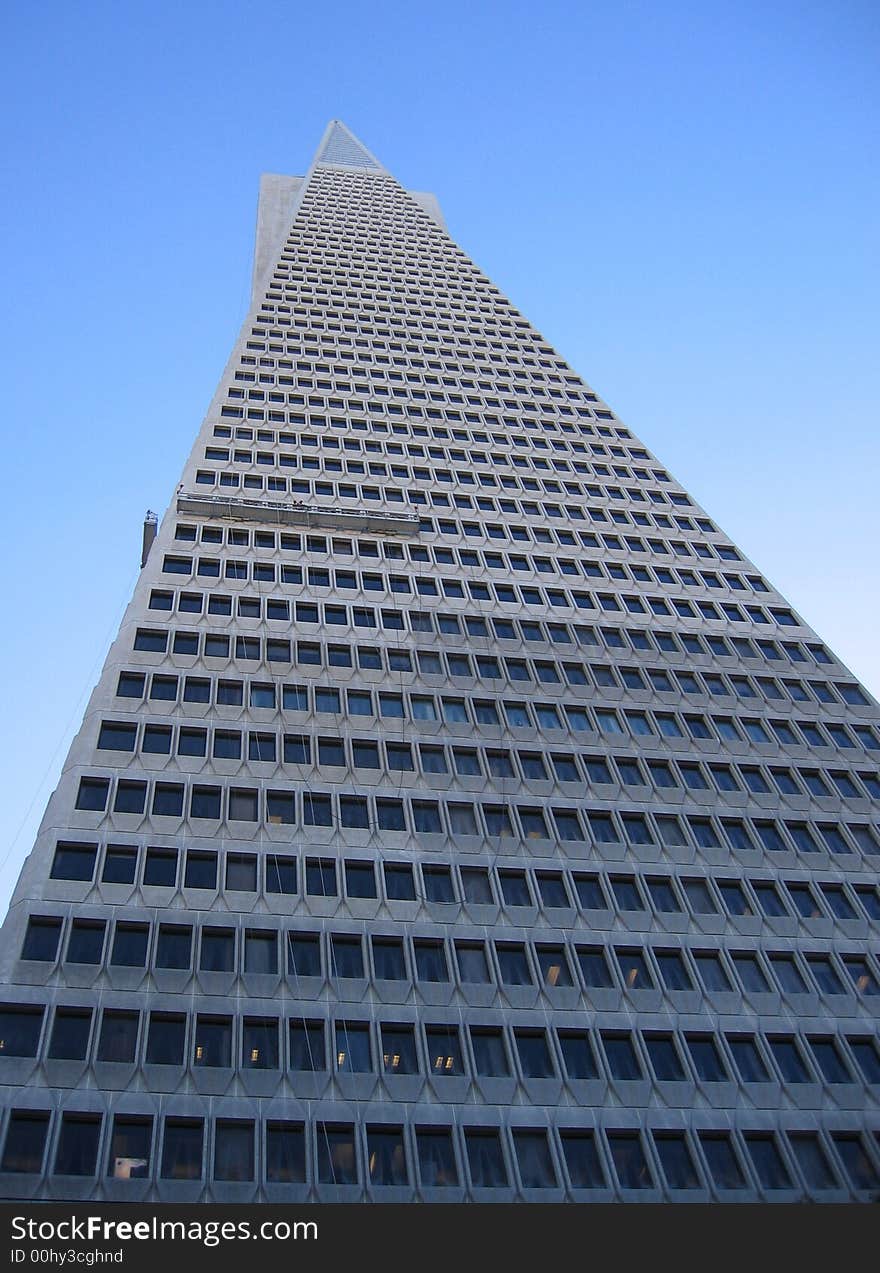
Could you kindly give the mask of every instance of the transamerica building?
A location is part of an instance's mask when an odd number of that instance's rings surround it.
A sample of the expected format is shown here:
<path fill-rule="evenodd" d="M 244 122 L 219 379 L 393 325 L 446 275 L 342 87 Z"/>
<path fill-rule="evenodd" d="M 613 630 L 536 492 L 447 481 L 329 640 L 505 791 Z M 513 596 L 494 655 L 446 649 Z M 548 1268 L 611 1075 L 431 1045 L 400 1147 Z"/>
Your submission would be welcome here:
<path fill-rule="evenodd" d="M 4 1197 L 124 1200 L 872 1200 L 880 1188 L 878 708 L 852 675 L 657 460 L 451 240 L 434 196 L 406 191 L 340 122 L 330 122 L 307 176 L 262 178 L 251 308 L 164 518 L 146 525 L 142 572 L 19 880 L 0 940 L 0 1172 Z"/>

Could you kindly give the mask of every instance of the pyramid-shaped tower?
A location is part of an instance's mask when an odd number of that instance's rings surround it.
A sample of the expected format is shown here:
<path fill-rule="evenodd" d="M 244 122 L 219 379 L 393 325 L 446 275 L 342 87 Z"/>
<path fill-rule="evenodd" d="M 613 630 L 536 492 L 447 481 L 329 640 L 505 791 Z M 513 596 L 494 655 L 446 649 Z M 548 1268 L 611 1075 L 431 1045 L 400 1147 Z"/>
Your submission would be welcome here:
<path fill-rule="evenodd" d="M 252 307 L 156 536 L 23 870 L 0 939 L 0 1171 L 3 1197 L 125 1200 L 872 1199 L 880 1186 L 878 707 L 772 585 L 449 237 L 434 196 L 407 192 L 340 122 L 331 122 L 307 176 L 262 179 Z"/>

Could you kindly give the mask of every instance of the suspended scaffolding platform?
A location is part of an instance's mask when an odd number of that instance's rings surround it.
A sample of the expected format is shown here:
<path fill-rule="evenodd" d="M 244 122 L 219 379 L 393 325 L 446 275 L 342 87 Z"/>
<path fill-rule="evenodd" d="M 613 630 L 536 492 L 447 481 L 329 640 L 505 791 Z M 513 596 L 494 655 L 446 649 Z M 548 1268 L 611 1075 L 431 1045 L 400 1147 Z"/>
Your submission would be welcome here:
<path fill-rule="evenodd" d="M 188 513 L 216 519 L 256 521 L 264 523 L 345 530 L 351 532 L 379 532 L 412 535 L 418 532 L 420 519 L 417 513 L 395 512 L 385 508 L 373 510 L 330 507 L 295 501 L 278 501 L 180 492 L 177 496 L 176 505 L 178 513 Z"/>

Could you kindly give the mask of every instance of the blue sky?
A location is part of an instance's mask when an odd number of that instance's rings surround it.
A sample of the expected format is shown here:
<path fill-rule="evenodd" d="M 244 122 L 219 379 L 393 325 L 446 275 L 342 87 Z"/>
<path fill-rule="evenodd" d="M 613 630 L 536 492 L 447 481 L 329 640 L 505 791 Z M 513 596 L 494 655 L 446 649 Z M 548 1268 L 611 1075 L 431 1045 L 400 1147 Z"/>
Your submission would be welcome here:
<path fill-rule="evenodd" d="M 0 632 L 6 723 L 0 744 L 0 911 L 6 903 L 137 575 L 143 511 L 164 511 L 246 309 L 259 174 L 304 171 L 328 118 L 342 117 L 407 187 L 437 192 L 454 238 L 659 456 L 869 688 L 878 695 L 878 244 L 880 8 L 867 0 L 713 3 L 452 1 L 447 4 L 230 2 L 26 3 L 15 0 L 4 16 L 2 246 L 2 346 L 5 356 L 4 623 Z"/>

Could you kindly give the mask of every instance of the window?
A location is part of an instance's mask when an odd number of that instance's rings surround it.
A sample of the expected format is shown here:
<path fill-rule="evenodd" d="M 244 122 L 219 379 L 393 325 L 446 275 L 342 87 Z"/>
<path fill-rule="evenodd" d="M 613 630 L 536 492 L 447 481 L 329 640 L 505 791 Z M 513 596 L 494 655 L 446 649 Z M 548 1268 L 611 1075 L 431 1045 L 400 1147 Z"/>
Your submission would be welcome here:
<path fill-rule="evenodd" d="M 383 1067 L 386 1074 L 417 1074 L 419 1070 L 413 1027 L 409 1026 L 396 1026 L 382 1025 L 381 1030 Z"/>
<path fill-rule="evenodd" d="M 122 923 L 118 922 L 115 929 L 110 962 L 111 966 L 142 967 L 146 965 L 149 934 L 149 926 L 145 924 Z"/>
<path fill-rule="evenodd" d="M 745 1135 L 745 1143 L 762 1188 L 769 1191 L 792 1188 L 791 1178 L 774 1138 L 768 1135 Z"/>
<path fill-rule="evenodd" d="M 244 953 L 244 973 L 268 975 L 276 975 L 278 970 L 277 935 L 274 930 L 247 930 L 245 934 Z"/>
<path fill-rule="evenodd" d="M 184 1047 L 186 1019 L 183 1015 L 152 1012 L 150 1016 L 146 1055 L 146 1063 L 154 1064 L 183 1065 Z"/>
<path fill-rule="evenodd" d="M 514 1039 L 523 1076 L 527 1078 L 546 1078 L 555 1076 L 555 1071 L 545 1031 L 514 1030 Z"/>
<path fill-rule="evenodd" d="M 234 931 L 229 929 L 207 927 L 202 930 L 200 956 L 200 970 L 210 972 L 232 972 L 234 968 Z"/>
<path fill-rule="evenodd" d="M 653 1183 L 638 1132 L 609 1132 L 607 1137 L 612 1160 L 619 1184 L 622 1189 L 636 1189 L 653 1188 Z"/>
<path fill-rule="evenodd" d="M 833 1134 L 832 1140 L 844 1166 L 852 1188 L 858 1191 L 876 1191 L 880 1185 L 880 1177 L 864 1146 L 862 1138 L 855 1134 Z"/>
<path fill-rule="evenodd" d="M 471 1182 L 474 1188 L 506 1187 L 508 1183 L 508 1175 L 501 1147 L 499 1130 L 482 1128 L 465 1128 L 465 1143 Z"/>
<path fill-rule="evenodd" d="M 193 1120 L 166 1118 L 165 1122 L 161 1173 L 162 1179 L 185 1180 L 197 1180 L 201 1178 L 202 1170 L 203 1138 L 203 1123 L 201 1119 Z"/>
<path fill-rule="evenodd" d="M 727 1042 L 740 1080 L 744 1083 L 765 1082 L 769 1081 L 770 1076 L 754 1038 L 747 1036 L 728 1036 Z"/>
<path fill-rule="evenodd" d="M 106 1009 L 103 1012 L 97 1050 L 97 1061 L 121 1064 L 134 1064 L 138 1035 L 139 1013 Z"/>
<path fill-rule="evenodd" d="M 321 977 L 322 973 L 320 947 L 318 934 L 290 932 L 288 936 L 288 972 L 295 976 Z"/>
<path fill-rule="evenodd" d="M 293 1071 L 304 1072 L 317 1072 L 326 1069 L 324 1025 L 321 1021 L 294 1018 L 289 1021 L 290 1066 Z"/>
<path fill-rule="evenodd" d="M 453 1187 L 458 1185 L 459 1179 L 451 1133 L 448 1129 L 432 1128 L 416 1128 L 416 1140 L 420 1179 L 423 1187 Z"/>
<path fill-rule="evenodd" d="M 701 1184 L 686 1137 L 683 1133 L 654 1133 L 654 1143 L 667 1185 L 670 1190 L 680 1190 L 697 1189 Z"/>
<path fill-rule="evenodd" d="M 143 877 L 144 885 L 164 887 L 174 887 L 177 876 L 177 850 L 168 850 L 153 848 L 148 848 L 146 853 Z"/>
<path fill-rule="evenodd" d="M 682 954 L 678 951 L 654 951 L 663 984 L 667 991 L 693 991 L 694 987 Z"/>
<path fill-rule="evenodd" d="M 38 1111 L 20 1111 L 12 1110 L 9 1121 L 0 1169 L 4 1172 L 37 1174 L 41 1172 L 49 1123 L 49 1114 Z"/>
<path fill-rule="evenodd" d="M 51 871 L 51 878 L 78 881 L 91 881 L 94 873 L 97 850 L 97 845 L 91 844 L 59 843 L 56 848 Z"/>
<path fill-rule="evenodd" d="M 555 1171 L 549 1148 L 546 1131 L 516 1128 L 513 1132 L 513 1142 L 521 1184 L 525 1188 L 554 1188 L 557 1183 Z"/>
<path fill-rule="evenodd" d="M 367 1126 L 367 1150 L 370 1181 L 373 1185 L 384 1186 L 406 1185 L 408 1181 L 408 1172 L 402 1130 L 398 1128 Z"/>
<path fill-rule="evenodd" d="M 84 1060 L 88 1047 L 92 1015 L 90 1009 L 60 1008 L 56 1010 L 48 1051 L 49 1059 Z"/>
<path fill-rule="evenodd" d="M 692 1063 L 699 1079 L 711 1082 L 728 1081 L 728 1076 L 723 1064 L 715 1040 L 709 1035 L 688 1035 L 686 1041 Z"/>
<path fill-rule="evenodd" d="M 134 882 L 137 862 L 137 849 L 123 846 L 108 845 L 105 855 L 102 879 L 103 883 L 114 883 L 129 884 Z"/>
<path fill-rule="evenodd" d="M 187 926 L 160 925 L 156 953 L 156 967 L 168 969 L 189 969 L 191 960 L 192 928 Z"/>
<path fill-rule="evenodd" d="M 746 1184 L 743 1172 L 732 1146 L 730 1136 L 726 1133 L 706 1133 L 700 1136 L 700 1144 L 707 1163 L 712 1180 L 717 1190 L 743 1189 Z"/>
<path fill-rule="evenodd" d="M 232 1018 L 199 1015 L 196 1020 L 193 1050 L 193 1065 L 198 1066 L 229 1068 L 232 1063 Z"/>
<path fill-rule="evenodd" d="M 656 1078 L 661 1081 L 683 1081 L 686 1077 L 686 1073 L 671 1035 L 652 1035 L 645 1035 L 645 1044 L 652 1070 Z"/>
<path fill-rule="evenodd" d="M 30 915 L 21 954 L 22 959 L 34 961 L 53 962 L 57 955 L 62 925 L 61 919 Z"/>
<path fill-rule="evenodd" d="M 0 1006 L 0 1053 L 5 1056 L 27 1057 L 36 1055 L 40 1035 L 43 1016 L 43 1008 Z"/>
<path fill-rule="evenodd" d="M 839 1187 L 836 1179 L 832 1171 L 818 1134 L 812 1133 L 790 1133 L 788 1139 L 793 1155 L 809 1189 L 815 1191 L 822 1191 Z"/>
<path fill-rule="evenodd" d="M 217 1120 L 215 1132 L 214 1161 L 214 1176 L 215 1180 L 240 1182 L 253 1180 L 255 1160 L 254 1137 L 254 1124 L 249 1121 L 235 1121 Z"/>
<path fill-rule="evenodd" d="M 560 1131 L 560 1139 L 567 1172 L 572 1189 L 606 1189 L 606 1180 L 595 1142 L 595 1137 L 592 1132 L 572 1131 Z"/>
<path fill-rule="evenodd" d="M 336 1068 L 341 1072 L 355 1073 L 360 1072 L 371 1072 L 373 1068 L 370 1045 L 370 1036 L 369 1027 L 367 1023 L 338 1021 L 335 1027 Z"/>
<path fill-rule="evenodd" d="M 394 981 L 406 980 L 408 976 L 405 962 L 402 940 L 394 938 L 385 938 L 373 937 L 371 940 L 375 978 L 380 979 Z"/>
<path fill-rule="evenodd" d="M 63 1114 L 55 1159 L 54 1174 L 61 1175 L 90 1176 L 95 1174 L 97 1163 L 97 1154 L 102 1118 L 98 1115 Z"/>
<path fill-rule="evenodd" d="M 306 892 L 311 895 L 333 897 L 337 896 L 338 892 L 335 863 L 332 859 L 306 858 Z"/>
<path fill-rule="evenodd" d="M 298 1123 L 275 1121 L 268 1121 L 266 1131 L 266 1178 L 269 1183 L 303 1183 L 306 1179 L 305 1138 L 303 1125 Z"/>

